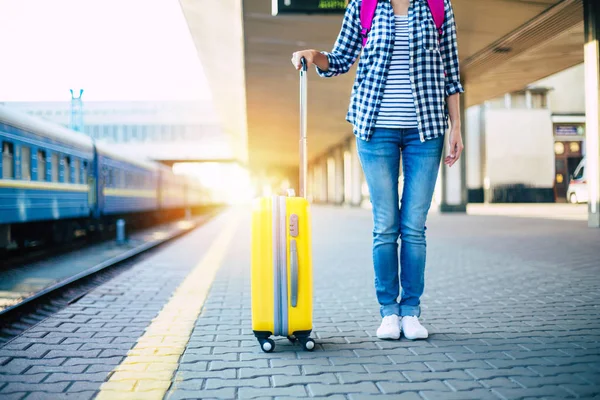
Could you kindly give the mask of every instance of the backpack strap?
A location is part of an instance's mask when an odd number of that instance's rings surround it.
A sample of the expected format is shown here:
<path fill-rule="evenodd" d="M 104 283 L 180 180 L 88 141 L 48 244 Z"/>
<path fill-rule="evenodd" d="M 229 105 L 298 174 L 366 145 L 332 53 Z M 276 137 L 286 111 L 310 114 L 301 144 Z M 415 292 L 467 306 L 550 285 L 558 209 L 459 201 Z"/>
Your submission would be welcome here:
<path fill-rule="evenodd" d="M 378 0 L 362 0 L 360 12 L 361 28 L 362 43 L 363 47 L 366 45 L 368 33 L 370 32 L 376 8 Z"/>
<path fill-rule="evenodd" d="M 445 9 L 444 0 L 428 0 L 428 4 L 434 20 L 436 27 L 438 31 L 438 38 L 440 41 L 443 33 L 442 27 L 444 22 L 445 16 Z"/>

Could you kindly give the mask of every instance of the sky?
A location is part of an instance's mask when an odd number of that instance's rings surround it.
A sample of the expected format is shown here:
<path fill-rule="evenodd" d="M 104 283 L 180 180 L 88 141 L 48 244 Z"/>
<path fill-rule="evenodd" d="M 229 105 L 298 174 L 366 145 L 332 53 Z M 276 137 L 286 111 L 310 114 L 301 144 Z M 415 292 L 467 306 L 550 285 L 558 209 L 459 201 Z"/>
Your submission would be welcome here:
<path fill-rule="evenodd" d="M 210 93 L 191 37 L 178 1 L 174 0 L 0 0 L 0 101 L 70 101 L 69 88 L 84 89 L 83 100 L 101 101 L 106 100 L 186 100 L 209 99 Z"/>

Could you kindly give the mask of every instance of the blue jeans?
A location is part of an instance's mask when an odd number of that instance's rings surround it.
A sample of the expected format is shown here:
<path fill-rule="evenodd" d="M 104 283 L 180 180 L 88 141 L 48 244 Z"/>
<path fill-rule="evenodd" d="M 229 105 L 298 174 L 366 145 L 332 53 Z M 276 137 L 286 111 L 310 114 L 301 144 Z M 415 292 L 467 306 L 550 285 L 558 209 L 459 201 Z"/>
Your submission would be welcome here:
<path fill-rule="evenodd" d="M 424 276 L 426 257 L 425 223 L 432 199 L 438 173 L 444 142 L 443 136 L 421 143 L 418 128 L 406 129 L 376 128 L 370 140 L 366 141 L 357 138 L 358 155 L 365 175 L 370 194 L 373 216 L 373 259 L 375 274 L 375 287 L 382 317 L 395 314 L 402 316 L 421 316 L 420 298 L 424 290 Z M 403 164 L 404 186 L 400 205 L 398 187 L 400 158 Z M 399 237 L 401 241 L 400 258 L 400 281 L 402 288 L 400 303 L 397 301 L 399 294 L 399 278 L 398 241 Z"/>

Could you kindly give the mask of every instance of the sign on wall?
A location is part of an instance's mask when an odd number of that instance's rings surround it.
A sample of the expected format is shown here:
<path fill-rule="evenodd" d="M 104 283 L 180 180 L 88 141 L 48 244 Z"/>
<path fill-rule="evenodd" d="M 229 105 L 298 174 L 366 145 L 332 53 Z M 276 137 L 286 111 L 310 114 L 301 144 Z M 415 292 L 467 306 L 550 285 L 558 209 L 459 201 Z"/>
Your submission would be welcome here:
<path fill-rule="evenodd" d="M 272 15 L 292 13 L 323 14 L 329 14 L 336 13 L 343 14 L 347 6 L 348 0 L 272 0 Z"/>
<path fill-rule="evenodd" d="M 555 125 L 555 135 L 558 136 L 583 136 L 585 132 L 584 127 L 581 125 Z"/>

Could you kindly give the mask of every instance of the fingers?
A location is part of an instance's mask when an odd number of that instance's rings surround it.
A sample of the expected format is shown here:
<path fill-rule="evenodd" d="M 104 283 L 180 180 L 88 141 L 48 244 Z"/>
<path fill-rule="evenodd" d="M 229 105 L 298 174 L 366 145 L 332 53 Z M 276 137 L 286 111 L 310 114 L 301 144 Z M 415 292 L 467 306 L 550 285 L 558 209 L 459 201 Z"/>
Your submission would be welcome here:
<path fill-rule="evenodd" d="M 450 167 L 454 165 L 454 164 L 460 157 L 464 148 L 463 144 L 453 139 L 451 139 L 450 147 L 450 154 L 445 158 L 444 163 Z"/>
<path fill-rule="evenodd" d="M 294 52 L 292 58 L 292 63 L 297 70 L 299 70 L 302 68 L 301 59 L 303 55 L 302 56 L 302 52 Z"/>
<path fill-rule="evenodd" d="M 298 70 L 301 68 L 300 57 L 299 57 L 297 52 L 294 52 L 292 56 L 291 61 L 295 68 Z"/>
<path fill-rule="evenodd" d="M 302 68 L 301 59 L 304 56 L 305 60 L 307 68 L 309 68 L 312 64 L 312 57 L 309 57 L 308 51 L 299 51 L 293 53 L 291 61 L 294 66 L 298 71 Z"/>

